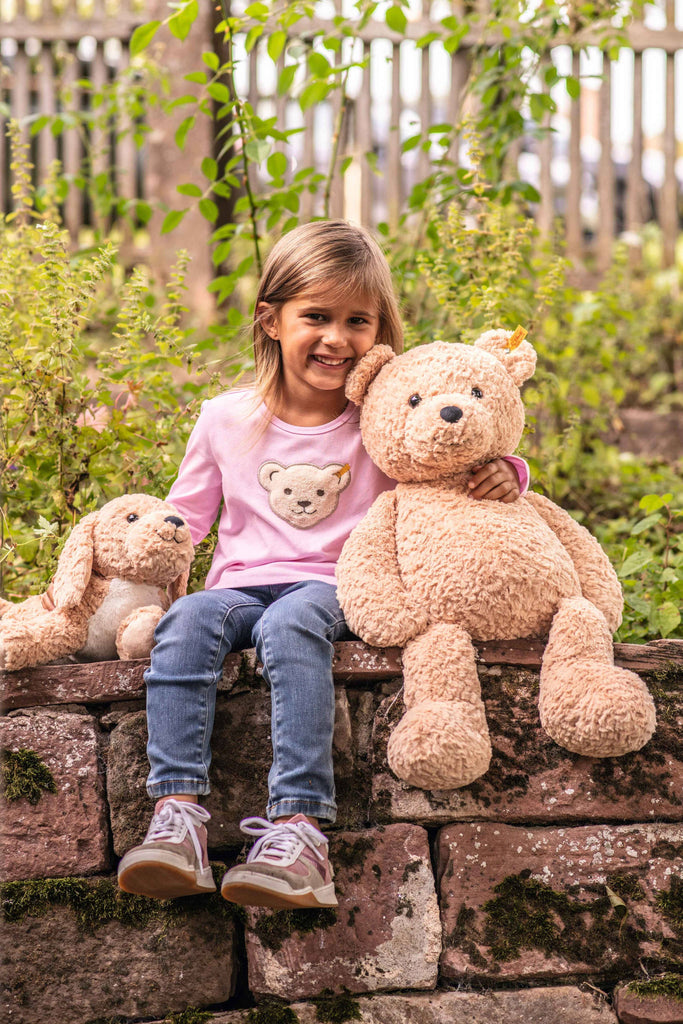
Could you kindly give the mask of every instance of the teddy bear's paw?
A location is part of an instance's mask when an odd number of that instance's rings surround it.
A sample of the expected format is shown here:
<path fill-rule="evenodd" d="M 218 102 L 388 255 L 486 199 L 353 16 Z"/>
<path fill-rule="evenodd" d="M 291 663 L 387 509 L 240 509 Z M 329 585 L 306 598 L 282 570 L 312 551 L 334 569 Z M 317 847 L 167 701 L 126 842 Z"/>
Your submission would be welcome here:
<path fill-rule="evenodd" d="M 561 746 L 575 753 L 592 757 L 618 756 L 639 750 L 649 741 L 655 729 L 656 715 L 654 703 L 643 681 L 634 672 L 600 662 L 583 659 L 553 666 L 542 673 L 539 709 L 542 726 L 551 738 Z"/>
<path fill-rule="evenodd" d="M 388 761 L 393 772 L 410 785 L 429 790 L 438 790 L 458 788 L 468 785 L 487 771 L 491 756 L 491 746 L 482 706 L 461 702 L 426 701 L 409 709 L 391 736 L 388 745 Z"/>
<path fill-rule="evenodd" d="M 117 632 L 116 641 L 117 652 L 121 660 L 131 660 L 148 658 L 154 644 L 154 632 L 157 625 L 164 613 L 163 609 L 157 606 L 146 606 L 133 612 L 121 623 Z"/>
<path fill-rule="evenodd" d="M 6 654 L 5 647 L 1 638 L 0 639 L 0 671 L 5 670 L 6 666 Z"/>

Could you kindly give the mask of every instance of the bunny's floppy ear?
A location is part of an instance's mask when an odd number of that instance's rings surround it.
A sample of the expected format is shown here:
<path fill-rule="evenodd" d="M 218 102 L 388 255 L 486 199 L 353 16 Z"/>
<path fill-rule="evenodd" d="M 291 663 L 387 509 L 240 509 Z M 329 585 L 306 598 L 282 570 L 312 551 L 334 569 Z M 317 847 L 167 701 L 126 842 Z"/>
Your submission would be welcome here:
<path fill-rule="evenodd" d="M 168 585 L 167 592 L 171 603 L 172 603 L 179 598 L 186 595 L 190 572 L 189 568 Z"/>
<path fill-rule="evenodd" d="M 490 330 L 480 336 L 474 343 L 475 347 L 482 348 L 500 360 L 515 384 L 519 387 L 534 374 L 536 363 L 536 353 L 532 345 L 524 340 L 527 332 L 520 326 L 514 332 L 501 329 Z"/>
<path fill-rule="evenodd" d="M 90 579 L 93 559 L 93 533 L 98 517 L 98 512 L 91 512 L 75 526 L 66 542 L 60 557 L 53 583 L 53 595 L 56 609 L 74 608 L 81 600 Z"/>
<path fill-rule="evenodd" d="M 371 384 L 384 365 L 396 357 L 394 352 L 389 345 L 379 344 L 370 349 L 359 361 L 349 374 L 346 381 L 345 391 L 346 395 L 354 404 L 361 406 Z"/>

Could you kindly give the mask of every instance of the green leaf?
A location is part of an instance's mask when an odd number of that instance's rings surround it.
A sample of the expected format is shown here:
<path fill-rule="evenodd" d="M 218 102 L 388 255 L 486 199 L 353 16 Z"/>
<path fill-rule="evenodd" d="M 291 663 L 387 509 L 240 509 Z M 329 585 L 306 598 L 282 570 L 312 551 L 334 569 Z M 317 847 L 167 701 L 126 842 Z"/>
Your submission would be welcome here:
<path fill-rule="evenodd" d="M 205 219 L 214 224 L 218 217 L 218 208 L 216 203 L 207 198 L 208 199 L 201 199 L 198 205 L 200 212 Z"/>
<path fill-rule="evenodd" d="M 677 607 L 671 602 L 665 602 L 657 608 L 655 619 L 662 636 L 666 637 L 677 628 L 681 621 L 681 615 Z"/>
<path fill-rule="evenodd" d="M 181 210 L 171 211 L 165 216 L 161 229 L 161 234 L 167 234 L 180 224 L 185 215 L 188 211 L 188 207 Z"/>
<path fill-rule="evenodd" d="M 272 179 L 281 177 L 286 173 L 287 167 L 287 159 L 284 153 L 278 152 L 274 152 L 267 158 L 267 169 Z"/>
<path fill-rule="evenodd" d="M 210 69 L 214 71 L 218 70 L 220 63 L 218 55 L 212 51 L 207 51 L 202 53 L 202 60 Z"/>
<path fill-rule="evenodd" d="M 245 148 L 245 152 L 249 160 L 257 164 L 263 163 L 267 158 L 271 149 L 271 145 L 267 140 L 261 139 L 252 139 L 247 142 Z"/>
<path fill-rule="evenodd" d="M 653 513 L 663 508 L 668 502 L 672 500 L 673 495 L 669 493 L 664 495 L 652 494 L 644 495 L 639 502 L 639 507 L 648 513 Z"/>
<path fill-rule="evenodd" d="M 302 111 L 306 110 L 325 99 L 331 90 L 331 86 L 327 82 L 318 80 L 310 83 L 303 89 L 299 98 L 299 104 Z"/>
<path fill-rule="evenodd" d="M 201 163 L 201 170 L 205 177 L 212 181 L 216 179 L 218 175 L 218 165 L 216 160 L 206 156 Z"/>
<path fill-rule="evenodd" d="M 177 192 L 182 195 L 199 198 L 203 195 L 202 191 L 198 185 L 191 183 L 177 185 Z"/>
<path fill-rule="evenodd" d="M 184 147 L 188 133 L 194 125 L 196 119 L 195 115 L 191 115 L 183 120 L 176 131 L 175 136 L 176 145 L 182 150 Z"/>
<path fill-rule="evenodd" d="M 149 45 L 156 34 L 162 22 L 157 20 L 138 26 L 132 33 L 129 46 L 132 57 L 143 51 Z"/>
<path fill-rule="evenodd" d="M 579 99 L 581 88 L 579 80 L 574 76 L 569 76 L 565 79 L 567 92 L 572 99 Z"/>
<path fill-rule="evenodd" d="M 650 551 L 644 550 L 640 550 L 627 557 L 621 567 L 618 573 L 619 577 L 623 578 L 637 573 L 654 560 L 654 554 Z"/>
<path fill-rule="evenodd" d="M 400 34 L 404 34 L 407 26 L 407 20 L 406 15 L 402 8 L 397 5 L 393 5 L 385 12 L 385 21 L 388 28 Z"/>
<path fill-rule="evenodd" d="M 194 83 L 201 84 L 205 84 L 207 80 L 207 76 L 205 72 L 198 71 L 189 73 L 184 76 L 184 80 Z"/>
<path fill-rule="evenodd" d="M 298 65 L 294 64 L 288 65 L 281 72 L 278 80 L 277 91 L 279 95 L 286 95 L 291 89 L 297 69 Z"/>
<path fill-rule="evenodd" d="M 657 512 L 637 522 L 630 531 L 630 536 L 635 536 L 644 532 L 661 521 L 661 513 Z"/>
<path fill-rule="evenodd" d="M 285 32 L 281 30 L 277 30 L 270 35 L 267 45 L 267 51 L 269 56 L 273 62 L 277 61 L 281 55 L 284 49 L 287 40 L 287 36 Z"/>
<path fill-rule="evenodd" d="M 331 73 L 332 69 L 329 61 L 320 53 L 313 51 L 308 56 L 308 63 L 311 73 L 318 78 L 326 78 Z"/>
<path fill-rule="evenodd" d="M 220 103 L 229 104 L 233 102 L 233 97 L 229 89 L 225 84 L 218 82 L 212 82 L 207 89 L 207 93 L 215 100 Z"/>
<path fill-rule="evenodd" d="M 244 12 L 244 16 L 248 18 L 254 18 L 258 20 L 266 20 L 269 13 L 267 5 L 260 2 L 256 2 L 249 5 Z"/>
<path fill-rule="evenodd" d="M 248 53 L 250 53 L 263 33 L 263 25 L 255 25 L 250 28 L 245 41 L 245 48 Z"/>
<path fill-rule="evenodd" d="M 168 25 L 169 29 L 174 36 L 181 41 L 185 39 L 188 35 L 194 22 L 197 18 L 199 14 L 199 7 L 198 0 L 189 0 L 185 4 L 170 17 L 168 21 Z"/>

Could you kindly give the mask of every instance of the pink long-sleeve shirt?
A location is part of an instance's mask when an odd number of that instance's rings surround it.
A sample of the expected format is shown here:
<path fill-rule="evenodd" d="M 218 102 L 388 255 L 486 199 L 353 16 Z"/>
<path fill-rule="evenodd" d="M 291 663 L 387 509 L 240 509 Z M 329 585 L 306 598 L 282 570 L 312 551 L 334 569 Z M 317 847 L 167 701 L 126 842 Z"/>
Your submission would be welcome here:
<path fill-rule="evenodd" d="M 358 408 L 351 404 L 334 421 L 313 427 L 299 427 L 272 417 L 263 432 L 257 432 L 268 412 L 263 404 L 256 406 L 252 391 L 233 391 L 204 402 L 178 473 L 168 497 L 189 525 L 195 545 L 208 534 L 220 510 L 217 544 L 205 585 L 206 589 L 243 587 L 294 582 L 310 579 L 334 583 L 336 564 L 345 540 L 379 494 L 396 485 L 373 464 L 361 442 Z M 519 457 L 509 456 L 519 476 L 522 492 L 529 486 L 528 465 Z"/>

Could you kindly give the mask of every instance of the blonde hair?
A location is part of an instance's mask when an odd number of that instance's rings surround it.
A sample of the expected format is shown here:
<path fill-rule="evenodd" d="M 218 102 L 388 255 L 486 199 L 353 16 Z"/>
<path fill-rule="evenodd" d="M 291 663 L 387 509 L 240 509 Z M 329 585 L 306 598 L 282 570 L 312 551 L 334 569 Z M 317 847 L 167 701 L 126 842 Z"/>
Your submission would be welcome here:
<path fill-rule="evenodd" d="M 376 342 L 387 344 L 398 354 L 403 349 L 403 328 L 388 263 L 378 244 L 366 230 L 341 220 L 312 222 L 295 228 L 276 243 L 266 260 L 256 299 L 253 327 L 253 347 L 255 366 L 255 390 L 271 411 L 275 412 L 279 405 L 282 383 L 282 359 L 279 343 L 270 337 L 262 323 L 263 317 L 274 313 L 278 316 L 283 305 L 303 293 L 311 293 L 324 288 L 326 301 L 334 302 L 351 295 L 361 295 L 374 303 L 378 308 L 379 324 Z M 268 311 L 261 310 L 261 304 L 267 304 Z"/>

